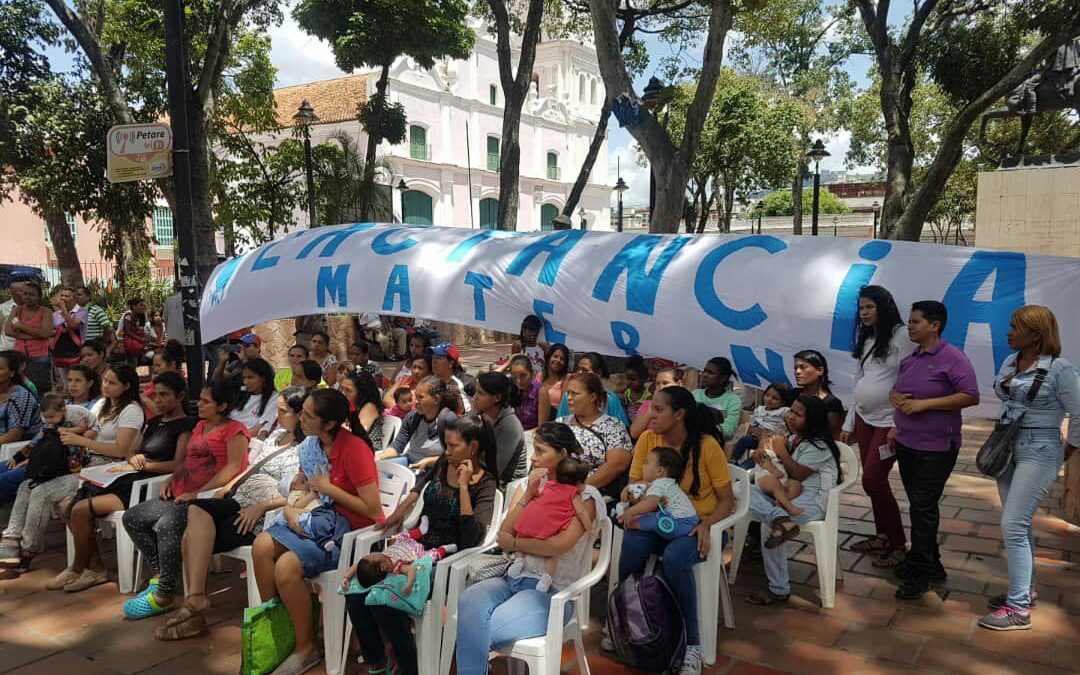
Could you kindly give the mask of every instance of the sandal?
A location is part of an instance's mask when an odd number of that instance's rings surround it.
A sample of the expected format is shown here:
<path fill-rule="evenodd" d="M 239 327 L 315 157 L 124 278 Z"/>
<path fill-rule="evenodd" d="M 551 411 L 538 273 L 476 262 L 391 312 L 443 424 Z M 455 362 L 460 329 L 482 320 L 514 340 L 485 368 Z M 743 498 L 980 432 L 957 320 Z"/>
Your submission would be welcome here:
<path fill-rule="evenodd" d="M 871 563 L 873 567 L 882 568 L 895 568 L 903 563 L 906 558 L 906 552 L 904 548 L 896 548 L 873 557 Z"/>
<path fill-rule="evenodd" d="M 773 530 L 765 543 L 766 548 L 773 549 L 780 546 L 800 533 L 799 525 L 795 523 L 791 518 L 785 517 L 781 517 L 774 520 L 771 526 Z M 784 527 L 788 523 L 792 523 L 794 527 L 788 528 Z M 778 530 L 781 534 L 777 535 Z"/>
<path fill-rule="evenodd" d="M 888 551 L 888 543 L 886 538 L 880 535 L 876 535 L 854 544 L 850 547 L 850 551 L 859 552 L 879 552 L 884 553 Z"/>
<path fill-rule="evenodd" d="M 750 604 L 762 606 L 785 603 L 789 600 L 790 595 L 780 596 L 767 589 L 755 591 L 745 599 Z"/>
<path fill-rule="evenodd" d="M 189 602 L 185 602 L 175 614 L 166 621 L 165 626 L 171 627 L 183 623 L 196 616 L 203 615 L 210 609 L 209 601 L 204 609 L 195 609 Z"/>
<path fill-rule="evenodd" d="M 206 619 L 204 614 L 199 613 L 192 615 L 180 622 L 159 626 L 155 631 L 155 636 L 158 640 L 165 641 L 175 641 L 193 638 L 203 635 L 207 632 L 207 628 Z M 186 606 L 180 610 L 186 609 Z"/>

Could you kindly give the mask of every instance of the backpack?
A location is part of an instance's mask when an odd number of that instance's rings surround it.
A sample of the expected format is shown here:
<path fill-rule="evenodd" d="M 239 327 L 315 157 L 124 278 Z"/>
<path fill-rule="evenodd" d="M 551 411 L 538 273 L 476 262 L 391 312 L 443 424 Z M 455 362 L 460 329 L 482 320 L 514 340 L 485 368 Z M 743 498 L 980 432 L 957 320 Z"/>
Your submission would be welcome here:
<path fill-rule="evenodd" d="M 68 447 L 63 444 L 60 438 L 58 430 L 52 428 L 42 429 L 42 437 L 30 449 L 26 474 L 26 478 L 31 481 L 31 488 L 47 481 L 70 473 L 70 461 Z"/>
<path fill-rule="evenodd" d="M 82 345 L 82 340 L 80 334 L 64 324 L 56 328 L 56 332 L 53 338 L 51 349 L 54 364 L 60 368 L 67 368 L 74 365 L 80 361 L 80 352 Z"/>
<path fill-rule="evenodd" d="M 609 600 L 607 624 L 608 632 L 614 643 L 617 659 L 634 668 L 652 672 L 672 673 L 678 671 L 684 655 L 686 644 L 685 627 L 679 606 L 671 590 L 660 577 L 635 574 L 617 585 Z"/>

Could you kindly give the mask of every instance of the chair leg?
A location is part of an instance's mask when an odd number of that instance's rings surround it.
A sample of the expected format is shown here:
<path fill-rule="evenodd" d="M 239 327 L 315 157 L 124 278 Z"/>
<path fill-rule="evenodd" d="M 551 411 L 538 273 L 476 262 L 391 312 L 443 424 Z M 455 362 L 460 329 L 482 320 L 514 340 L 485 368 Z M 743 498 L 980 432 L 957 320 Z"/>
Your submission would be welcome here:
<path fill-rule="evenodd" d="M 694 567 L 695 581 L 698 587 L 698 613 L 699 635 L 702 651 L 702 658 L 706 665 L 712 665 L 716 659 L 718 624 L 718 595 L 723 591 L 727 591 L 725 582 L 723 589 L 719 587 L 724 578 L 714 569 L 709 568 L 708 561 Z M 724 568 L 720 565 L 721 573 Z"/>
<path fill-rule="evenodd" d="M 69 568 L 72 566 L 74 557 L 74 541 L 70 529 L 65 528 L 66 532 L 66 543 L 67 567 Z"/>
<path fill-rule="evenodd" d="M 440 661 L 438 675 L 448 675 L 450 671 L 451 665 L 455 651 L 457 627 L 456 609 L 452 609 L 447 617 L 444 629 L 442 643 L 440 651 Z"/>
<path fill-rule="evenodd" d="M 823 608 L 833 608 L 835 597 L 836 569 L 836 542 L 827 534 L 820 538 L 815 538 L 815 554 L 817 561 L 817 569 L 819 580 L 819 589 Z"/>
<path fill-rule="evenodd" d="M 336 675 L 343 672 L 345 663 L 342 654 L 342 642 L 345 637 L 347 619 L 344 602 L 344 597 L 328 589 L 324 588 L 321 594 L 324 643 L 324 653 L 327 675 Z"/>
<path fill-rule="evenodd" d="M 734 613 L 729 584 L 725 570 L 721 567 L 720 594 L 724 618 L 725 627 L 733 630 L 735 626 Z"/>
<path fill-rule="evenodd" d="M 732 555 L 728 577 L 729 583 L 733 585 L 735 582 L 741 559 L 750 522 L 750 518 L 746 517 L 736 523 L 733 529 L 734 533 L 732 544 Z"/>
<path fill-rule="evenodd" d="M 614 526 L 613 533 L 613 538 L 608 573 L 608 583 L 607 596 L 610 597 L 613 592 L 618 582 L 618 578 L 619 562 L 621 553 L 623 534 L 623 529 Z"/>
<path fill-rule="evenodd" d="M 590 589 L 586 589 L 578 599 L 579 605 L 577 613 L 581 630 L 584 631 L 588 630 L 590 609 L 591 597 Z"/>
<path fill-rule="evenodd" d="M 579 673 L 582 675 L 591 675 L 591 671 L 581 635 L 575 637 L 573 641 L 575 649 L 578 668 Z"/>

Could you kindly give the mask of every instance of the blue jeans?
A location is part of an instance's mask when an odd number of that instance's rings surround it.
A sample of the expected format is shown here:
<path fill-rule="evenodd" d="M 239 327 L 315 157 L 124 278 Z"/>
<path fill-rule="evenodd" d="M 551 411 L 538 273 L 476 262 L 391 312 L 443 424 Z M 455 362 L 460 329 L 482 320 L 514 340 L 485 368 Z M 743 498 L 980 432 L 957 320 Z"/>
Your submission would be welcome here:
<path fill-rule="evenodd" d="M 9 469 L 7 462 L 0 462 L 0 505 L 11 503 L 14 501 L 19 485 L 25 480 L 26 466 Z"/>
<path fill-rule="evenodd" d="M 1030 606 L 1030 592 L 1034 585 L 1034 538 L 1032 528 L 1033 518 L 1040 503 L 1049 493 L 1058 476 L 1063 460 L 1063 448 L 1059 429 L 1022 429 L 1016 441 L 1012 466 L 997 481 L 1002 507 L 1001 530 L 1009 567 L 1009 586 L 1006 603 L 1015 608 L 1026 609 Z"/>
<path fill-rule="evenodd" d="M 736 441 L 732 455 L 729 461 L 736 464 L 742 468 L 749 470 L 754 465 L 754 461 L 749 457 L 748 453 L 753 449 L 758 448 L 758 439 L 749 435 L 747 435 L 740 438 Z"/>
<path fill-rule="evenodd" d="M 558 591 L 540 592 L 535 590 L 538 579 L 526 577 L 498 577 L 482 581 L 466 589 L 460 598 L 458 608 L 457 675 L 485 675 L 488 671 L 488 658 L 491 650 L 507 645 L 517 640 L 544 635 L 547 629 L 551 597 Z M 568 602 L 565 620 L 573 609 Z"/>
<path fill-rule="evenodd" d="M 619 563 L 619 578 L 620 583 L 634 573 L 643 573 L 650 555 L 662 556 L 663 577 L 675 596 L 683 615 L 688 645 L 700 645 L 697 609 L 697 593 L 693 570 L 693 566 L 703 561 L 697 550 L 697 537 L 684 536 L 669 541 L 659 534 L 640 530 L 625 530 Z M 712 551 L 711 555 L 721 555 L 722 551 Z"/>
<path fill-rule="evenodd" d="M 776 518 L 785 517 L 790 518 L 800 525 L 824 518 L 824 511 L 816 501 L 816 495 L 804 493 L 791 502 L 805 511 L 801 516 L 793 516 L 776 504 L 772 498 L 767 496 L 755 485 L 751 490 L 750 505 L 749 509 L 755 520 L 761 522 L 761 548 L 765 571 L 768 578 L 770 591 L 779 596 L 787 596 L 791 593 L 788 567 L 785 547 L 768 548 L 764 545 L 770 536 L 773 522 Z"/>

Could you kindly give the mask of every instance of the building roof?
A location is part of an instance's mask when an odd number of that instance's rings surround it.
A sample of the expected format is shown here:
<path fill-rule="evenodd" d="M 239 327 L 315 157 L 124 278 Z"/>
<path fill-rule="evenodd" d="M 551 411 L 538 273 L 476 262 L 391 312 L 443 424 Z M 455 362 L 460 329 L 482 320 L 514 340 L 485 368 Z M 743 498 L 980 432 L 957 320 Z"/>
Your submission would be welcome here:
<path fill-rule="evenodd" d="M 296 122 L 293 118 L 303 101 L 307 100 L 313 108 L 320 120 L 315 124 L 330 124 L 357 119 L 359 106 L 367 100 L 367 73 L 362 73 L 331 79 L 299 84 L 274 90 L 275 104 L 278 123 L 285 128 L 296 126 Z"/>

